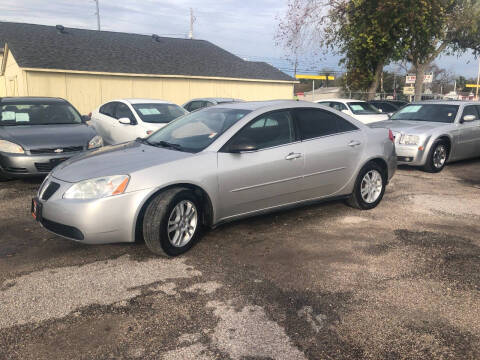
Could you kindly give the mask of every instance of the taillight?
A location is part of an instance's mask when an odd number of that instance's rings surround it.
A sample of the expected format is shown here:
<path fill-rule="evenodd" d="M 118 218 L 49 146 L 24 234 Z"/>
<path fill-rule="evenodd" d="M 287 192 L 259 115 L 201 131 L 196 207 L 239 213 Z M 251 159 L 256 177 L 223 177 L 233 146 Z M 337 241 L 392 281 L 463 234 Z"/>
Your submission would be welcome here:
<path fill-rule="evenodd" d="M 388 133 L 389 139 L 393 142 L 395 142 L 395 138 L 393 133 L 389 128 L 389 135 Z"/>
<path fill-rule="evenodd" d="M 146 133 L 148 135 L 152 134 L 153 132 L 153 130 L 147 130 Z"/>

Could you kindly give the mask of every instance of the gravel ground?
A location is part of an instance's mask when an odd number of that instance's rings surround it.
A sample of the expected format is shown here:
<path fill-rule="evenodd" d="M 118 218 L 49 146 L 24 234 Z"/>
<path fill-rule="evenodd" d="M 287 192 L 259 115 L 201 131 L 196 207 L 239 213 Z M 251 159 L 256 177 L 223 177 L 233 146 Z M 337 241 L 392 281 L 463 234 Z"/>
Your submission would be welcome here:
<path fill-rule="evenodd" d="M 187 255 L 174 259 L 156 258 L 147 251 L 143 244 L 87 246 L 64 240 L 45 231 L 35 224 L 29 213 L 30 199 L 39 185 L 39 180 L 0 182 L 0 359 L 201 359 L 480 359 L 480 160 L 451 164 L 441 174 L 429 174 L 410 168 L 399 169 L 379 207 L 368 212 L 354 210 L 339 202 L 326 203 L 229 224 L 209 232 Z"/>

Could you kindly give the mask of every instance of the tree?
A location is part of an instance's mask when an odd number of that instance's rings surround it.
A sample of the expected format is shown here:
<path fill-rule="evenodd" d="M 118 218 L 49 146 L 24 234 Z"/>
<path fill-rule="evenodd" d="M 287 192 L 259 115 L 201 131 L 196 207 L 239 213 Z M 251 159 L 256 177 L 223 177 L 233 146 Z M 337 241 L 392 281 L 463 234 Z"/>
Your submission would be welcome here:
<path fill-rule="evenodd" d="M 312 44 L 318 50 L 325 48 L 334 53 L 342 56 L 341 63 L 345 64 L 347 71 L 347 81 L 351 87 L 359 89 L 368 89 L 369 99 L 375 95 L 384 66 L 392 60 L 401 58 L 402 51 L 398 47 L 400 43 L 401 23 L 396 19 L 401 18 L 397 13 L 399 8 L 396 4 L 397 0 L 289 0 L 286 17 L 280 22 L 276 36 L 277 42 L 293 52 L 297 51 L 297 43 Z"/>
<path fill-rule="evenodd" d="M 427 68 L 441 53 L 456 54 L 462 53 L 470 49 L 477 55 L 480 51 L 480 0 L 403 0 L 398 2 L 399 22 L 405 25 L 400 41 L 402 45 L 398 47 L 406 49 L 405 58 L 414 65 L 416 75 L 415 92 L 415 100 L 420 100 L 423 88 L 424 76 Z"/>

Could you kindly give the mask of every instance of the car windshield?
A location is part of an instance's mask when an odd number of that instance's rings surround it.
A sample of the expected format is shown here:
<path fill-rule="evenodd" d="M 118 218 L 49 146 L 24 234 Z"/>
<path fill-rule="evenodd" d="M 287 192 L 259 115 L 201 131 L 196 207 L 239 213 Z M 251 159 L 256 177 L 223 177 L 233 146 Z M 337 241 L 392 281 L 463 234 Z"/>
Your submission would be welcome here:
<path fill-rule="evenodd" d="M 378 109 L 371 105 L 365 102 L 349 102 L 348 105 L 353 114 L 358 115 L 378 114 L 380 113 Z"/>
<path fill-rule="evenodd" d="M 40 125 L 63 124 L 79 124 L 82 122 L 80 114 L 68 103 L 60 102 L 56 103 L 24 102 L 13 103 L 9 102 L 9 103 L 0 104 L 0 126 Z"/>
<path fill-rule="evenodd" d="M 174 104 L 156 103 L 146 103 L 144 104 L 133 104 L 133 107 L 136 111 L 141 120 L 148 123 L 168 123 L 173 120 L 187 113 L 179 106 Z"/>
<path fill-rule="evenodd" d="M 145 139 L 146 143 L 155 146 L 169 147 L 178 150 L 192 152 L 198 152 L 204 149 L 208 146 L 224 132 L 251 111 L 249 110 L 212 107 L 190 113 L 168 124 Z"/>
<path fill-rule="evenodd" d="M 459 107 L 458 105 L 441 104 L 412 104 L 404 107 L 394 114 L 391 118 L 391 120 L 406 120 L 419 121 L 432 122 L 453 123 L 457 114 Z"/>

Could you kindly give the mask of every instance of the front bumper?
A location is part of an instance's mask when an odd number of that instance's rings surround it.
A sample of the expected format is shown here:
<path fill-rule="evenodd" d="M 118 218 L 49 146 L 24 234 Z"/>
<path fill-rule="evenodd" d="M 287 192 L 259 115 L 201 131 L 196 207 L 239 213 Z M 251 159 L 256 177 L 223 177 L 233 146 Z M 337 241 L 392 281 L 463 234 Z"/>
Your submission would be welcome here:
<path fill-rule="evenodd" d="M 397 161 L 399 165 L 403 165 L 422 166 L 426 163 L 427 157 L 427 150 L 419 150 L 419 146 L 415 145 L 409 146 L 396 144 Z"/>
<path fill-rule="evenodd" d="M 74 156 L 83 153 L 81 152 L 71 152 L 73 153 L 53 154 L 32 155 L 26 154 L 12 154 L 0 153 L 0 173 L 7 177 L 17 178 L 43 175 L 47 174 L 56 166 L 60 163 Z"/>
<path fill-rule="evenodd" d="M 135 228 L 137 216 L 145 198 L 151 193 L 149 189 L 126 193 L 101 199 L 83 200 L 63 199 L 63 194 L 73 184 L 50 177 L 43 183 L 38 195 L 42 210 L 41 223 L 43 227 L 52 232 L 65 238 L 87 244 L 100 244 L 135 241 Z M 58 189 L 46 200 L 42 199 L 42 192 L 52 181 L 60 185 Z"/>

